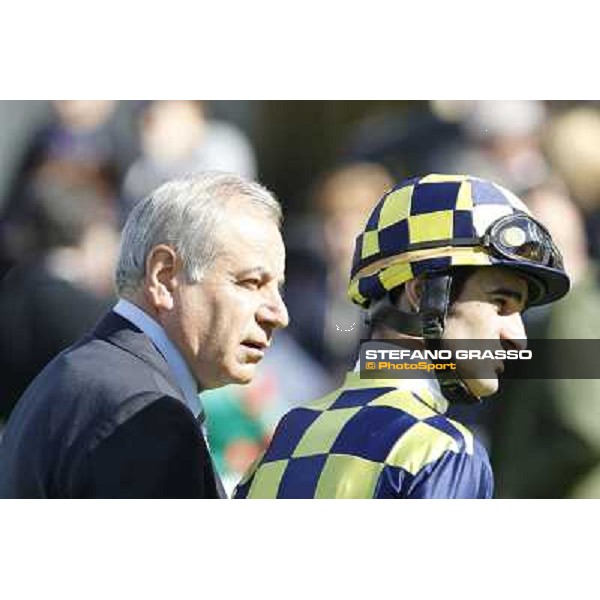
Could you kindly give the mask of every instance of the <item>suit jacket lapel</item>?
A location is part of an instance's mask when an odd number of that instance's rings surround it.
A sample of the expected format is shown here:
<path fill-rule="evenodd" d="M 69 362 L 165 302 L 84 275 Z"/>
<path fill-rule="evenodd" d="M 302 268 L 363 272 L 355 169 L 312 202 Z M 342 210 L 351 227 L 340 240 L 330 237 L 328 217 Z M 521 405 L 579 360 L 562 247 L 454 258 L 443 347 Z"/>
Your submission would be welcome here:
<path fill-rule="evenodd" d="M 143 332 L 128 320 L 111 311 L 103 318 L 93 331 L 92 335 L 113 344 L 145 361 L 162 376 L 172 390 L 171 394 L 178 399 L 185 405 L 185 400 L 165 359 L 152 342 Z M 216 494 L 220 498 L 227 498 L 224 488 L 213 461 L 208 447 L 205 442 L 207 455 L 209 456 L 215 487 Z"/>
<path fill-rule="evenodd" d="M 144 333 L 128 320 L 111 311 L 102 319 L 93 332 L 94 336 L 107 341 L 134 355 L 143 360 L 160 373 L 177 390 L 177 398 L 184 400 L 176 381 L 165 359 L 152 342 Z"/>

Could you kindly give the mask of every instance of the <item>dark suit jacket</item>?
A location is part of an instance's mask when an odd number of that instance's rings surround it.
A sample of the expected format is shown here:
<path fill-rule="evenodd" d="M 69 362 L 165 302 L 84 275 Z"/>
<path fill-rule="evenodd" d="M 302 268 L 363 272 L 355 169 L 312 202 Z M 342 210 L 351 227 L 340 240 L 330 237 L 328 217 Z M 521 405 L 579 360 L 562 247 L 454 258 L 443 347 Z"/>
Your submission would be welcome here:
<path fill-rule="evenodd" d="M 92 333 L 54 359 L 36 378 L 22 396 L 12 414 L 0 443 L 0 497 L 40 498 L 214 498 L 219 496 L 220 485 L 198 422 L 187 406 L 165 360 L 146 335 L 125 319 L 110 311 Z"/>

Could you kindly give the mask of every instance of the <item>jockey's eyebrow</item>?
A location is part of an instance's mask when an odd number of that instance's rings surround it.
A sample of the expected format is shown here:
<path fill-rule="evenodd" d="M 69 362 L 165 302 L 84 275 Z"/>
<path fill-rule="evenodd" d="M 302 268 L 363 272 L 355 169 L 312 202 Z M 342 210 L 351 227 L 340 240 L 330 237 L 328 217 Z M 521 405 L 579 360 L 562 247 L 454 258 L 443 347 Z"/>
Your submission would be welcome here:
<path fill-rule="evenodd" d="M 508 297 L 513 299 L 521 305 L 525 305 L 525 295 L 522 293 L 513 289 L 504 287 L 499 287 L 488 291 L 488 294 L 493 295 L 500 295 Z"/>

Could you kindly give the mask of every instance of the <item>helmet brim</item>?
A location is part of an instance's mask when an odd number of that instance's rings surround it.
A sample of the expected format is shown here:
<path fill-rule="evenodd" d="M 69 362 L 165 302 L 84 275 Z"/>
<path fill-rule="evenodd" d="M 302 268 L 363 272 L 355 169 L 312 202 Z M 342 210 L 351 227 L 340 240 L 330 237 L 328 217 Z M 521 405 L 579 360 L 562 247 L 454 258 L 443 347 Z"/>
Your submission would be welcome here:
<path fill-rule="evenodd" d="M 564 271 L 530 263 L 499 259 L 493 258 L 491 264 L 508 268 L 516 271 L 523 275 L 532 285 L 529 286 L 530 290 L 530 296 L 527 303 L 527 307 L 540 306 L 554 302 L 565 296 L 568 292 L 570 288 L 570 280 L 568 276 Z"/>

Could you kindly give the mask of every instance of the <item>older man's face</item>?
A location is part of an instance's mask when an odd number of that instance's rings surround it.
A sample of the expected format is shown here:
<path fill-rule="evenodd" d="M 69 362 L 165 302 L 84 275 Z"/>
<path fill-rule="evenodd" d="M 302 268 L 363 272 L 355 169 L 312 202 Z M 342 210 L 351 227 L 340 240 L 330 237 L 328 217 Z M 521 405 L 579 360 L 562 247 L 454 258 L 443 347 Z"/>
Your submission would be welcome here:
<path fill-rule="evenodd" d="M 247 206 L 230 207 L 226 221 L 219 233 L 220 253 L 200 283 L 179 285 L 174 294 L 175 306 L 165 327 L 172 340 L 176 343 L 201 386 L 211 388 L 231 383 L 249 383 L 257 366 L 271 342 L 275 329 L 288 326 L 288 313 L 279 291 L 283 283 L 285 264 L 285 249 L 277 225 L 261 211 Z"/>

